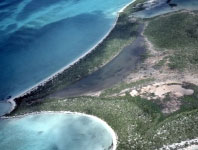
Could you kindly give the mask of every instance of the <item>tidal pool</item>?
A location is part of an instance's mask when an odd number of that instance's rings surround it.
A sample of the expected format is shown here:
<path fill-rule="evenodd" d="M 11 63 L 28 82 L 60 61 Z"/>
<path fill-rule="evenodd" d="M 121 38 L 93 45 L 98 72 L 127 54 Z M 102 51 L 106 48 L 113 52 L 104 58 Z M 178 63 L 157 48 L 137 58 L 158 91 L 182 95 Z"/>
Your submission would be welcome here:
<path fill-rule="evenodd" d="M 111 128 L 103 121 L 93 116 L 77 113 L 71 113 L 61 112 L 55 113 L 43 112 L 45 113 L 27 115 L 14 118 L 2 119 L 0 121 L 0 149 L 3 150 L 115 150 L 116 144 L 116 138 L 115 134 Z"/>
<path fill-rule="evenodd" d="M 140 11 L 136 13 L 135 14 L 136 17 L 145 18 L 149 18 L 154 17 L 160 15 L 166 14 L 167 13 L 181 10 L 185 9 L 186 10 L 197 10 L 198 8 L 198 1 L 196 0 L 172 0 L 171 3 L 171 4 L 175 4 L 175 7 L 173 7 L 169 6 L 166 2 L 168 1 L 165 0 L 160 0 L 160 1 L 159 5 L 154 6 L 146 9 L 142 11 Z"/>

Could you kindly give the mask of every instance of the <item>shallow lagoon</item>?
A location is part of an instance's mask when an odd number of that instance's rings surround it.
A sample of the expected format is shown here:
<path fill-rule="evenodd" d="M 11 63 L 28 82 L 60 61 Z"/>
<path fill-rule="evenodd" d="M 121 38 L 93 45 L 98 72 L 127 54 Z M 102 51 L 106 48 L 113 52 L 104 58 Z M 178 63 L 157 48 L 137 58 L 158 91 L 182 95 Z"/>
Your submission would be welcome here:
<path fill-rule="evenodd" d="M 43 113 L 39 114 L 33 114 L 17 118 L 7 119 L 0 120 L 0 148 L 3 150 L 114 150 L 116 144 L 114 132 L 112 130 L 106 123 L 99 119 L 91 116 L 79 114 L 69 113 Z"/>

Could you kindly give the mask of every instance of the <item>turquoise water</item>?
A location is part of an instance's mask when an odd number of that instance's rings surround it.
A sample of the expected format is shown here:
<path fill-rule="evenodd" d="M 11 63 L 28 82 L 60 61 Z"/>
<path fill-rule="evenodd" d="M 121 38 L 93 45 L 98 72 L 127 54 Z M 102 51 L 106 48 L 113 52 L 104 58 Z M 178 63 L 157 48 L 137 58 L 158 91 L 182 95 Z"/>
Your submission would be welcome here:
<path fill-rule="evenodd" d="M 147 10 L 140 11 L 135 14 L 135 16 L 143 18 L 148 18 L 153 17 L 164 14 L 171 12 L 180 10 L 184 9 L 191 10 L 197 10 L 198 8 L 198 0 L 173 0 L 170 2 L 178 5 L 175 7 L 170 7 L 166 2 L 166 0 L 160 0 L 165 3 L 163 3 L 160 5 L 153 7 L 149 8 L 151 9 L 145 9 Z"/>
<path fill-rule="evenodd" d="M 110 130 L 105 126 L 103 121 L 87 116 L 80 114 L 72 114 L 50 113 L 41 113 L 43 114 L 30 115 L 23 117 L 10 119 L 0 120 L 0 149 L 3 150 L 112 150 L 113 136 Z"/>
<path fill-rule="evenodd" d="M 62 68 L 71 63 L 84 54 L 100 40 L 104 37 L 104 36 L 112 27 L 116 20 L 117 12 L 125 5 L 133 0 L 41 0 L 1 0 L 0 3 L 0 68 L 1 71 L 0 76 L 0 100 L 5 100 L 10 96 L 14 96 L 33 86 Z"/>

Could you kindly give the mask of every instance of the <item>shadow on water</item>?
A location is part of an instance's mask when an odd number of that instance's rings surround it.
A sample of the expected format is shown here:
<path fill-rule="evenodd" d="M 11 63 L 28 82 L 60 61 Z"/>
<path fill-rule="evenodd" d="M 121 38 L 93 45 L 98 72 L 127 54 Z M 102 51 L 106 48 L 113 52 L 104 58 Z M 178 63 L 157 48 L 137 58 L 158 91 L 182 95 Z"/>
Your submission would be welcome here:
<path fill-rule="evenodd" d="M 98 11 L 91 14 L 83 14 L 65 19 L 49 24 L 46 25 L 38 29 L 34 28 L 24 27 L 21 28 L 17 31 L 12 34 L 11 34 L 0 43 L 0 51 L 5 50 L 13 50 L 13 51 L 17 49 L 17 50 L 27 48 L 29 45 L 34 44 L 33 42 L 39 38 L 44 36 L 50 32 L 55 30 L 59 28 L 65 28 L 68 26 L 72 25 L 76 27 L 76 26 L 81 25 L 80 29 L 81 28 L 85 27 L 88 25 L 84 22 L 97 21 L 99 16 L 103 16 L 103 14 L 99 11 Z M 15 28 L 16 24 L 13 24 L 9 26 L 10 30 L 13 28 Z M 52 35 L 55 36 L 57 35 Z"/>
<path fill-rule="evenodd" d="M 56 97 L 60 98 L 64 97 L 77 96 L 85 94 L 91 92 L 95 92 L 101 90 L 105 88 L 108 88 L 115 84 L 120 82 L 124 78 L 130 74 L 131 72 L 135 70 L 137 63 L 141 60 L 141 56 L 145 53 L 146 49 L 144 43 L 144 38 L 141 34 L 145 25 L 141 24 L 136 34 L 137 34 L 137 39 L 131 44 L 125 47 L 119 55 L 106 65 L 97 71 L 90 75 L 85 78 L 84 78 L 72 85 L 68 87 L 56 92 L 49 97 Z"/>
<path fill-rule="evenodd" d="M 9 8 L 8 7 L 14 8 L 15 7 L 23 1 L 19 0 L 15 0 L 11 2 L 9 2 L 6 0 L 1 0 L 0 4 L 2 3 L 4 4 L 0 5 L 0 9 L 0 10 L 4 10 L 5 8 L 5 10 Z"/>

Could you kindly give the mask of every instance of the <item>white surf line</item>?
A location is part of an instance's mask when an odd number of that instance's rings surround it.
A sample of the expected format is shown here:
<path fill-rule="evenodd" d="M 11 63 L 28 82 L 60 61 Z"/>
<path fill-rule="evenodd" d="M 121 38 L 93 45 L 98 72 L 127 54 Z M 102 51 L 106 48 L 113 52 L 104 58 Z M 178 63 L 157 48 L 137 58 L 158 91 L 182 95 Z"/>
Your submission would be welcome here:
<path fill-rule="evenodd" d="M 0 119 L 15 119 L 25 117 L 30 115 L 34 115 L 49 114 L 74 114 L 83 116 L 91 118 L 94 120 L 95 120 L 103 125 L 111 135 L 112 136 L 112 140 L 113 144 L 112 150 L 116 150 L 117 146 L 118 137 L 114 130 L 109 126 L 107 122 L 103 120 L 96 116 L 90 115 L 83 113 L 76 112 L 66 111 L 41 111 L 39 112 L 35 112 L 29 113 L 22 115 L 18 115 L 10 117 L 6 117 L 4 116 L 0 117 Z"/>
<path fill-rule="evenodd" d="M 11 113 L 14 109 L 15 111 L 16 106 L 17 106 L 15 101 L 12 99 L 10 99 L 6 101 L 0 101 L 0 105 L 4 105 L 8 103 L 10 104 L 9 110 L 3 114 L 1 115 L 0 116 L 0 117 Z"/>
<path fill-rule="evenodd" d="M 185 147 L 187 143 L 188 147 L 189 146 L 193 145 L 198 144 L 198 138 L 195 138 L 195 139 L 183 141 L 179 143 L 175 143 L 170 145 L 166 145 L 159 149 L 160 150 L 165 150 L 178 149 L 182 150 L 182 149 L 187 147 Z"/>
<path fill-rule="evenodd" d="M 118 11 L 118 13 L 122 13 L 126 8 L 134 2 L 137 0 L 133 0 L 130 2 Z"/>
<path fill-rule="evenodd" d="M 15 110 L 16 106 L 17 106 L 15 101 L 13 100 L 15 99 L 10 99 L 6 101 L 11 104 L 11 110 L 10 108 L 9 112 L 8 112 L 4 115 L 9 114 L 14 110 Z"/>
<path fill-rule="evenodd" d="M 44 79 L 38 83 L 25 90 L 21 92 L 15 96 L 8 100 L 6 101 L 11 102 L 12 102 L 11 105 L 12 104 L 16 103 L 12 101 L 14 101 L 14 99 L 27 95 L 25 94 L 30 94 L 31 92 L 35 90 L 40 86 L 44 86 L 48 81 L 52 80 L 67 69 L 76 63 L 81 59 L 85 57 L 90 53 L 99 45 L 105 40 L 114 28 L 116 26 L 120 13 L 127 7 L 131 4 L 137 0 L 132 0 L 131 2 L 122 8 L 118 11 L 115 23 L 112 26 L 109 30 L 99 42 L 98 42 L 91 48 L 89 50 L 79 57 L 74 61 L 57 71 L 48 77 Z"/>

